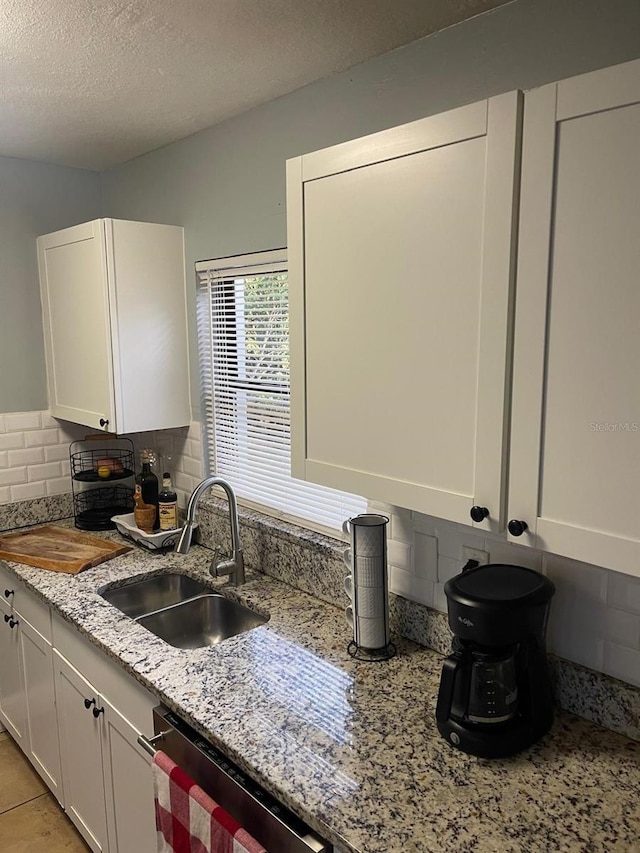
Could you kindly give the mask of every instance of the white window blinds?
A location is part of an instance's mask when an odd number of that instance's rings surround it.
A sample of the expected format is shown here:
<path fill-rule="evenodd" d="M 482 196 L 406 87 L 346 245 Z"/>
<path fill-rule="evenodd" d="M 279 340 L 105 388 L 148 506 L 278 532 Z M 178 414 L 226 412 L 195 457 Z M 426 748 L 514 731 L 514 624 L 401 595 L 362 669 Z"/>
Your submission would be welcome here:
<path fill-rule="evenodd" d="M 291 478 L 290 470 L 290 427 L 289 404 L 288 286 L 285 249 L 197 263 L 196 268 L 198 279 L 198 331 L 206 471 L 229 480 L 239 498 L 286 517 L 335 530 L 339 529 L 344 519 L 367 509 L 365 499 Z"/>

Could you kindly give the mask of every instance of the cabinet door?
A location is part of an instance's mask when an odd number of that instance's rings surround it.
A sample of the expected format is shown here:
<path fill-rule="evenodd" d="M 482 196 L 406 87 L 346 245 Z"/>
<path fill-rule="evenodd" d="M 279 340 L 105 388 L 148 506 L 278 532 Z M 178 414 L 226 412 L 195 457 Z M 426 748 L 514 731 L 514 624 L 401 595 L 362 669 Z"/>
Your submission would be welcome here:
<path fill-rule="evenodd" d="M 183 229 L 175 226 L 107 219 L 104 223 L 108 276 L 112 309 L 111 324 L 117 433 L 128 433 L 188 425 L 191 419 L 185 286 Z"/>
<path fill-rule="evenodd" d="M 115 424 L 110 322 L 103 221 L 97 220 L 38 238 L 38 252 L 49 392 L 49 406 L 53 416 L 99 429 Z"/>
<path fill-rule="evenodd" d="M 514 263 L 513 214 L 517 187 L 520 97 L 514 92 L 290 161 L 288 166 L 293 474 L 298 477 L 467 524 L 472 504 L 487 506 L 490 516 L 481 526 L 498 529 L 503 516 L 504 443 L 508 403 L 505 394 L 509 364 L 509 317 Z"/>
<path fill-rule="evenodd" d="M 529 527 L 516 541 L 630 574 L 640 575 L 640 386 L 637 375 L 640 360 L 640 285 L 640 61 L 636 61 L 549 85 L 527 94 L 525 108 L 515 345 L 509 517 Z"/>
<path fill-rule="evenodd" d="M 154 796 L 150 758 L 136 742 L 140 732 L 103 697 L 104 716 L 103 739 L 104 781 L 106 797 L 110 853 L 155 853 L 158 845 L 155 824 Z"/>
<path fill-rule="evenodd" d="M 107 829 L 102 757 L 102 730 L 104 713 L 100 711 L 100 696 L 90 683 L 81 675 L 54 649 L 54 667 L 66 809 L 68 815 L 93 851 L 107 850 Z M 97 718 L 93 712 L 98 711 Z"/>
<path fill-rule="evenodd" d="M 19 616 L 15 613 L 0 598 L 0 718 L 16 742 L 27 753 L 29 747 L 26 714 L 26 705 L 21 651 L 20 632 L 21 628 Z"/>
<path fill-rule="evenodd" d="M 61 804 L 64 805 L 62 785 L 57 713 L 55 698 L 53 656 L 51 644 L 36 631 L 25 619 L 21 617 L 20 624 L 21 651 L 24 669 L 24 683 L 26 699 L 26 713 L 29 732 L 29 755 L 36 769 Z"/>

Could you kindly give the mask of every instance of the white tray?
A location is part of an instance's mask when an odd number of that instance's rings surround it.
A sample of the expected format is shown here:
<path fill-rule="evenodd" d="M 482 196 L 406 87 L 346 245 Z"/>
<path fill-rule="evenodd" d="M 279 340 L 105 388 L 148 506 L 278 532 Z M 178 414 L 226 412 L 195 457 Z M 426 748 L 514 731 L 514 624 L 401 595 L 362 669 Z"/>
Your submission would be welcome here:
<path fill-rule="evenodd" d="M 167 531 L 160 531 L 153 534 L 149 534 L 136 527 L 134 513 L 126 514 L 113 516 L 111 520 L 115 523 L 118 532 L 126 538 L 132 539 L 150 550 L 155 550 L 167 547 L 177 543 L 182 527 Z M 198 524 L 194 523 L 193 527 L 196 529 Z"/>

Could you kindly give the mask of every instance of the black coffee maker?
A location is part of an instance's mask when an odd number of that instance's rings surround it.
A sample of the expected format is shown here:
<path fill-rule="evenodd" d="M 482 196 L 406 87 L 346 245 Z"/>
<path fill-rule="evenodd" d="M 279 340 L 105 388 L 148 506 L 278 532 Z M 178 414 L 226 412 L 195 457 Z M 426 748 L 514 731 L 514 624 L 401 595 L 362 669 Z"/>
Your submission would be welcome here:
<path fill-rule="evenodd" d="M 491 564 L 467 569 L 445 584 L 449 623 L 454 635 L 451 655 L 444 660 L 436 711 L 438 730 L 450 744 L 468 754 L 486 758 L 506 757 L 526 748 L 549 730 L 553 718 L 551 688 L 548 674 L 545 635 L 550 602 L 555 590 L 550 580 L 537 572 L 523 567 L 499 564 Z"/>

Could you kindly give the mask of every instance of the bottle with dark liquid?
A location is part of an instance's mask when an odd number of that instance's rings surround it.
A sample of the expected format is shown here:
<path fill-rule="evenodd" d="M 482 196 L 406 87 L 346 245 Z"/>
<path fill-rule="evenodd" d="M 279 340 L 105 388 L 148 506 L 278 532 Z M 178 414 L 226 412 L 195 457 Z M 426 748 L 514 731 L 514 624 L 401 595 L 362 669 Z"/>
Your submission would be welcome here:
<path fill-rule="evenodd" d="M 154 506 L 156 511 L 153 526 L 154 533 L 160 529 L 158 513 L 158 496 L 159 492 L 158 479 L 151 469 L 151 461 L 147 453 L 144 450 L 141 455 L 142 468 L 139 479 L 139 483 L 141 487 L 142 499 L 145 504 Z"/>
<path fill-rule="evenodd" d="M 158 510 L 160 530 L 163 531 L 176 529 L 178 525 L 177 494 L 172 487 L 170 475 L 167 471 L 163 473 L 162 489 L 158 496 Z"/>

